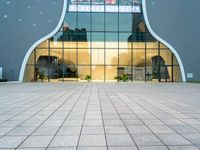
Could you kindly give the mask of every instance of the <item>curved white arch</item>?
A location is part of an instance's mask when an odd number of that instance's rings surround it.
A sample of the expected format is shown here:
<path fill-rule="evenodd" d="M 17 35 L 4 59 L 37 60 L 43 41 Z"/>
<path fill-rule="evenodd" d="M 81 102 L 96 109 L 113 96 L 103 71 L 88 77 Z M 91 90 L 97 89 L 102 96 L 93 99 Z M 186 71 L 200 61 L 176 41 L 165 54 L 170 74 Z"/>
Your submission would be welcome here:
<path fill-rule="evenodd" d="M 142 0 L 142 6 L 144 19 L 147 27 L 149 31 L 152 35 L 154 37 L 169 48 L 173 53 L 176 57 L 180 67 L 182 79 L 182 82 L 186 82 L 186 78 L 183 64 L 178 53 L 177 52 L 170 44 L 155 33 L 151 27 L 150 23 L 148 19 L 146 4 L 146 0 Z"/>
<path fill-rule="evenodd" d="M 26 64 L 31 54 L 36 47 L 43 42 L 48 39 L 55 35 L 62 25 L 62 24 L 64 20 L 67 8 L 67 0 L 64 0 L 64 2 L 61 16 L 58 24 L 54 30 L 49 34 L 35 42 L 29 49 L 26 54 L 23 60 L 22 65 L 20 70 L 19 79 L 20 82 L 23 82 L 24 75 Z"/>

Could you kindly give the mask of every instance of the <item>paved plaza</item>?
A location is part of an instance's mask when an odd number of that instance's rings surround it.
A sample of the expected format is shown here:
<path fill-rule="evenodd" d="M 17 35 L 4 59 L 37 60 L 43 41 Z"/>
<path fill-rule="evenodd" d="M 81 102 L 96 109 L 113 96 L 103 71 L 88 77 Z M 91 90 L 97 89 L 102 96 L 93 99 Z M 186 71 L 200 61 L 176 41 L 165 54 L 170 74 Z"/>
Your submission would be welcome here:
<path fill-rule="evenodd" d="M 195 150 L 200 149 L 200 84 L 168 83 L 20 83 L 0 83 L 0 149 L 34 149 L 38 150 L 42 149 L 59 150 L 168 150 Z"/>

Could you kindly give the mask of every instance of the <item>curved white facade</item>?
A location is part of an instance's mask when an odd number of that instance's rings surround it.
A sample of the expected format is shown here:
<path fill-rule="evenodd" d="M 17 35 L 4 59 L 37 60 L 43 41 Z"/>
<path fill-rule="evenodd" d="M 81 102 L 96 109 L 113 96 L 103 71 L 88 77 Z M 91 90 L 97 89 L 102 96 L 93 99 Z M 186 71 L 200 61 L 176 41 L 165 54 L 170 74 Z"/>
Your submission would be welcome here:
<path fill-rule="evenodd" d="M 31 54 L 36 47 L 40 44 L 46 40 L 50 38 L 54 35 L 55 35 L 58 30 L 59 30 L 63 23 L 65 16 L 67 8 L 67 1 L 69 0 L 64 0 L 64 4 L 62 10 L 62 14 L 58 23 L 58 24 L 54 30 L 49 34 L 44 37 L 43 37 L 34 43 L 27 52 L 23 60 L 23 64 L 22 62 L 19 78 L 19 81 L 22 82 L 23 82 L 24 76 L 26 65 Z"/>
<path fill-rule="evenodd" d="M 25 58 L 24 58 L 22 66 L 20 72 L 19 81 L 23 81 L 24 77 L 24 76 L 26 65 L 31 54 L 36 47 L 40 44 L 46 40 L 47 40 L 56 34 L 57 31 L 59 30 L 63 23 L 67 8 L 67 0 L 64 0 L 64 3 L 61 17 L 60 18 L 59 22 L 57 26 L 54 31 L 53 31 L 49 34 L 36 42 L 33 44 L 26 54 Z M 156 34 L 152 29 L 149 22 L 147 14 L 146 5 L 146 1 L 144 0 L 142 2 L 143 9 L 143 13 L 145 21 L 146 24 L 148 29 L 153 36 L 154 37 L 159 41 L 168 47 L 173 53 L 177 59 L 178 63 L 179 63 L 181 72 L 182 80 L 184 82 L 186 81 L 184 69 L 182 62 L 178 54 L 174 48 L 168 43 Z"/>
<path fill-rule="evenodd" d="M 182 81 L 185 82 L 186 82 L 186 79 L 184 67 L 180 57 L 177 51 L 166 41 L 161 37 L 154 32 L 150 24 L 147 12 L 146 1 L 147 0 L 142 0 L 142 5 L 143 13 L 146 25 L 149 31 L 152 35 L 153 36 L 158 40 L 167 46 L 173 53 L 176 57 L 180 67 L 182 77 Z"/>

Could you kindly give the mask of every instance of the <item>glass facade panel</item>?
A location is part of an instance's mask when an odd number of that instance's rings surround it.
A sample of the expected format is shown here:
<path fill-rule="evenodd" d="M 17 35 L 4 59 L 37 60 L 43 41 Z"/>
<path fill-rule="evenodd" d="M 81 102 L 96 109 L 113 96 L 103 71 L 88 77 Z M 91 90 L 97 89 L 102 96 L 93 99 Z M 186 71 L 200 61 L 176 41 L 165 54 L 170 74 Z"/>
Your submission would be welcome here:
<path fill-rule="evenodd" d="M 47 48 L 48 46 L 48 40 L 43 42 L 39 45 L 38 46 L 37 48 Z"/>
<path fill-rule="evenodd" d="M 66 36 L 65 32 L 58 32 L 57 34 L 52 37 L 49 41 L 50 48 L 62 48 L 63 47 L 63 43 L 62 40 L 66 40 Z"/>
<path fill-rule="evenodd" d="M 132 14 L 128 13 L 120 14 L 119 12 L 119 31 L 123 31 L 121 32 L 125 31 L 129 31 L 128 32 L 132 31 L 132 21 L 129 20 L 132 20 Z"/>
<path fill-rule="evenodd" d="M 162 50 L 161 52 L 160 50 L 160 55 L 164 60 L 166 65 L 172 65 L 172 52 L 168 50 Z"/>
<path fill-rule="evenodd" d="M 128 33 L 119 33 L 119 48 L 132 48 L 132 43 L 130 42 L 128 42 L 129 36 L 131 36 L 131 33 L 127 32 Z"/>
<path fill-rule="evenodd" d="M 27 63 L 24 80 L 27 81 L 39 81 L 54 82 L 67 81 L 86 82 L 85 77 L 90 75 L 93 82 L 100 81 L 118 81 L 117 78 L 126 81 L 158 81 L 162 82 L 175 81 L 181 81 L 180 69 L 176 58 L 170 50 L 164 45 L 151 36 L 146 27 L 142 12 L 133 13 L 131 5 L 141 7 L 141 2 L 134 0 L 134 2 L 120 0 L 120 1 L 106 1 L 104 8 L 104 1 L 73 1 L 74 6 L 80 7 L 66 13 L 66 16 L 62 26 L 58 33 L 38 46 L 31 55 Z M 116 4 L 119 2 L 120 7 Z"/>
<path fill-rule="evenodd" d="M 78 13 L 78 29 L 83 29 L 87 31 L 90 31 L 91 30 L 91 26 L 90 19 L 91 21 L 90 17 L 90 13 Z"/>
<path fill-rule="evenodd" d="M 72 64 L 76 65 L 77 63 L 77 58 L 76 60 L 77 56 L 77 50 L 75 49 L 64 49 L 64 64 Z"/>
<path fill-rule="evenodd" d="M 104 81 L 105 77 L 104 79 L 104 66 L 92 66 L 92 80 L 95 81 Z"/>
<path fill-rule="evenodd" d="M 114 49 L 115 50 L 111 49 L 113 50 L 110 49 L 108 50 L 106 50 L 106 64 L 109 65 L 118 65 L 118 50 Z"/>
<path fill-rule="evenodd" d="M 132 64 L 131 62 L 132 56 L 131 58 L 132 52 L 132 50 L 130 49 L 121 49 L 119 52 L 119 64 L 122 65 L 131 65 Z"/>
<path fill-rule="evenodd" d="M 147 50 L 148 48 L 151 49 L 158 49 L 158 42 L 146 42 L 146 46 Z"/>
<path fill-rule="evenodd" d="M 78 66 L 78 77 L 79 81 L 83 81 L 86 82 L 85 78 L 87 75 L 91 75 L 91 70 L 90 72 L 91 67 L 89 66 Z"/>
<path fill-rule="evenodd" d="M 105 47 L 108 48 L 118 48 L 118 33 L 106 33 L 105 36 Z"/>
<path fill-rule="evenodd" d="M 90 49 L 79 49 L 78 52 L 78 64 L 81 65 L 90 65 Z"/>
<path fill-rule="evenodd" d="M 116 81 L 115 78 L 117 75 L 117 68 L 119 67 L 115 66 L 106 66 L 106 74 L 105 72 L 106 76 L 106 81 Z"/>
<path fill-rule="evenodd" d="M 92 13 L 91 16 L 92 16 L 91 20 L 92 24 L 91 22 L 92 30 L 93 31 L 104 31 L 104 13 Z"/>
<path fill-rule="evenodd" d="M 92 49 L 92 64 L 95 65 L 104 65 L 104 49 Z"/>
<path fill-rule="evenodd" d="M 64 26 L 65 26 L 73 30 L 76 28 L 77 28 L 77 13 L 75 13 L 67 12 L 66 15 Z"/>
<path fill-rule="evenodd" d="M 106 13 L 105 16 L 105 31 L 116 31 L 117 33 L 118 29 L 118 14 L 116 13 Z"/>
<path fill-rule="evenodd" d="M 37 74 L 36 76 L 35 67 L 34 65 L 26 65 L 24 77 L 24 81 L 30 81 L 28 82 L 33 81 L 37 81 L 36 78 Z"/>
<path fill-rule="evenodd" d="M 27 65 L 33 65 L 35 62 L 35 51 L 33 51 L 30 56 L 28 60 Z"/>

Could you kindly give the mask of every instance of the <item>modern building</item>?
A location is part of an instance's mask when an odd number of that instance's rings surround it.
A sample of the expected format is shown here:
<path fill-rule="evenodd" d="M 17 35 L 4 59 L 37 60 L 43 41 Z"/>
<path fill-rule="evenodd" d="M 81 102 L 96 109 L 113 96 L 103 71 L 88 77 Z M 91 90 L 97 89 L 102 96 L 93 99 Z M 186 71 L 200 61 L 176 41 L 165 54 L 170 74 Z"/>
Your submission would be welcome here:
<path fill-rule="evenodd" d="M 69 81 L 80 82 L 86 82 L 85 78 L 89 76 L 95 82 L 111 82 L 119 80 L 125 80 L 130 82 L 137 81 L 160 82 L 183 82 L 200 80 L 200 71 L 198 61 L 200 56 L 197 27 L 200 25 L 200 21 L 196 19 L 197 15 L 200 11 L 200 1 L 196 0 L 190 2 L 183 0 L 167 0 L 163 1 L 157 0 L 42 0 L 34 0 L 30 1 L 22 0 L 19 2 L 12 0 L 2 0 L 0 3 L 0 23 L 1 36 L 0 47 L 0 65 L 3 69 L 3 78 L 13 81 L 17 81 L 34 82 L 38 81 L 49 82 L 65 82 Z"/>

